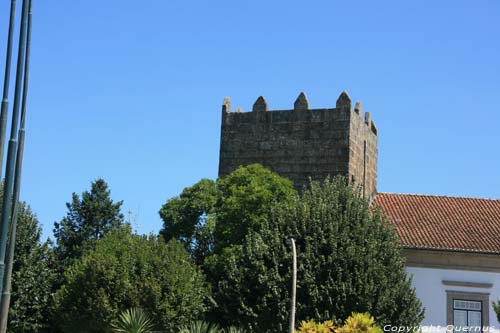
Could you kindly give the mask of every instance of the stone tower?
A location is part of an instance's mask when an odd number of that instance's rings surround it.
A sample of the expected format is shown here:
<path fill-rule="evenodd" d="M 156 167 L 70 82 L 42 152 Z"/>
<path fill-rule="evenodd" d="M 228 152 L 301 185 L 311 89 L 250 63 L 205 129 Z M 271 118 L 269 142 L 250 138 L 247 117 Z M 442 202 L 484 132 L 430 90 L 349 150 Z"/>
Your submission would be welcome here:
<path fill-rule="evenodd" d="M 308 99 L 304 93 L 300 94 L 294 104 L 294 110 L 281 110 L 269 111 L 266 99 L 261 96 L 254 103 L 252 112 L 243 112 L 239 109 L 232 113 L 230 99 L 225 97 L 222 107 L 221 137 L 219 167 L 219 177 L 223 177 L 240 166 L 259 163 L 292 180 L 298 189 L 308 184 L 309 178 L 322 180 L 328 176 L 344 175 L 350 183 L 361 185 L 366 198 L 373 198 L 376 193 L 377 179 L 377 130 L 368 112 L 363 114 L 361 103 L 357 102 L 353 109 L 351 99 L 345 91 L 337 99 L 336 108 L 310 109 Z"/>

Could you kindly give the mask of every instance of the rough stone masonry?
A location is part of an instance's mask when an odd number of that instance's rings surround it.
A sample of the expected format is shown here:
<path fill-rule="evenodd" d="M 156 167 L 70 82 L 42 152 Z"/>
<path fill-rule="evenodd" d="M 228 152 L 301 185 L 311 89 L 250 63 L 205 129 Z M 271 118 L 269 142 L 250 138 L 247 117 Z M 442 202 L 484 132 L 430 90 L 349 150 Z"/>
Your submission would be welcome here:
<path fill-rule="evenodd" d="M 377 179 L 377 129 L 368 112 L 363 115 L 362 105 L 358 101 L 354 107 L 347 92 L 342 92 L 337 100 L 335 108 L 311 109 L 306 95 L 302 92 L 296 99 L 293 110 L 269 110 L 267 100 L 262 95 L 257 99 L 251 112 L 243 112 L 239 109 L 232 113 L 230 99 L 225 97 L 222 107 L 221 137 L 219 167 L 219 177 L 223 177 L 240 166 L 259 163 L 292 180 L 298 190 L 308 185 L 310 178 L 314 180 L 323 180 L 328 176 L 344 175 L 349 182 L 362 186 L 363 194 L 368 198 L 373 198 L 376 193 Z"/>

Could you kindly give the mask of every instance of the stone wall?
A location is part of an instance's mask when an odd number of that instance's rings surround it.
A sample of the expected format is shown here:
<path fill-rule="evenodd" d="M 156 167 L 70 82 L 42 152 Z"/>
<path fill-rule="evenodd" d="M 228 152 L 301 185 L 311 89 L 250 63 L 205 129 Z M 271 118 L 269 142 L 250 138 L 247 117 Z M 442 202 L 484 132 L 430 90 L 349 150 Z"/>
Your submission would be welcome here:
<path fill-rule="evenodd" d="M 259 163 L 292 180 L 298 189 L 308 184 L 309 178 L 321 180 L 328 176 L 343 175 L 351 182 L 361 184 L 364 178 L 366 183 L 366 195 L 372 195 L 376 190 L 377 160 L 377 134 L 375 126 L 371 120 L 369 113 L 365 113 L 365 120 L 362 119 L 361 103 L 357 103 L 354 111 L 349 96 L 344 91 L 337 101 L 336 108 L 318 109 L 310 109 L 308 99 L 302 92 L 295 102 L 293 110 L 281 110 L 269 111 L 267 102 L 263 96 L 259 97 L 255 103 L 252 112 L 243 112 L 239 109 L 232 113 L 229 98 L 224 99 L 222 111 L 221 140 L 219 166 L 219 176 L 225 176 L 238 167 L 254 163 Z M 364 153 L 366 141 L 366 159 Z"/>
<path fill-rule="evenodd" d="M 349 167 L 350 181 L 361 186 L 365 184 L 363 188 L 365 197 L 373 200 L 377 190 L 377 168 L 378 146 L 377 129 L 371 119 L 370 113 L 366 112 L 363 120 L 363 111 L 360 101 L 355 106 L 354 111 L 350 113 L 352 115 L 350 124 L 351 126 L 349 134 L 350 148 L 350 154 Z"/>

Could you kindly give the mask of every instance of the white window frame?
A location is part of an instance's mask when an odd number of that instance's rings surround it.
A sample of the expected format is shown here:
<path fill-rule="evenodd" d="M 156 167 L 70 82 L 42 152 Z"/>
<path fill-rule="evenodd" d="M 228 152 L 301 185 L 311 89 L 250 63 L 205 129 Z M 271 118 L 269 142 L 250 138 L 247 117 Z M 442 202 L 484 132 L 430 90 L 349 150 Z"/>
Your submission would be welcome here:
<path fill-rule="evenodd" d="M 462 291 L 450 290 L 446 290 L 447 298 L 447 325 L 454 325 L 454 311 L 456 310 L 455 305 L 455 301 L 465 301 L 480 302 L 481 306 L 481 333 L 484 327 L 489 327 L 489 293 L 468 292 Z"/>

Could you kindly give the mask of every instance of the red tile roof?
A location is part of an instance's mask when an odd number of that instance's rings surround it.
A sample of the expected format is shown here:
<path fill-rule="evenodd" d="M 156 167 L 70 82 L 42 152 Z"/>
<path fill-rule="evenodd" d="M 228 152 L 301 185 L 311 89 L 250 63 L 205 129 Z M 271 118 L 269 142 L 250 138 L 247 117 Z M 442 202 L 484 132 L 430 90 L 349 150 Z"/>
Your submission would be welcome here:
<path fill-rule="evenodd" d="M 374 204 L 380 207 L 395 226 L 403 247 L 408 248 L 435 249 L 459 251 L 500 253 L 500 200 L 439 196 L 406 194 L 378 193 L 375 199 Z"/>

